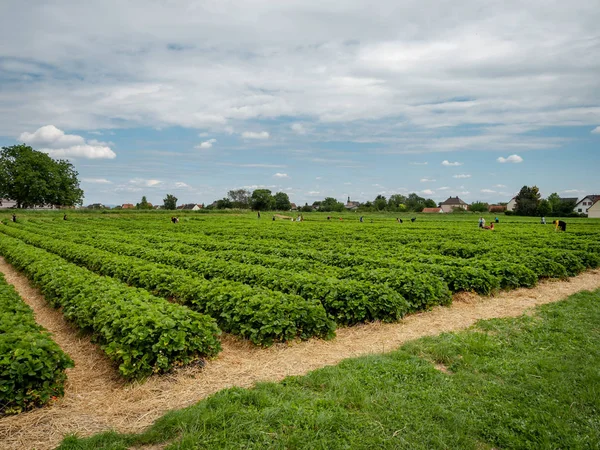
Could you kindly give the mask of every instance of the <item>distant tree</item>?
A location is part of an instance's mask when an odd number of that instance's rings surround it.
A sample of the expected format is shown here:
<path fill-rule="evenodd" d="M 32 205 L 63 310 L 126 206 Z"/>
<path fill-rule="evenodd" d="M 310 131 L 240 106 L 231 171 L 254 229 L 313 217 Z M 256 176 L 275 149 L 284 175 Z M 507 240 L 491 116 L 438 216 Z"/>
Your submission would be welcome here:
<path fill-rule="evenodd" d="M 313 211 L 313 207 L 307 203 L 304 203 L 306 204 L 299 209 L 302 212 L 309 212 Z"/>
<path fill-rule="evenodd" d="M 266 189 L 258 189 L 254 190 L 251 196 L 251 206 L 253 210 L 260 210 L 264 211 L 273 210 L 275 202 L 270 190 Z"/>
<path fill-rule="evenodd" d="M 273 197 L 275 202 L 275 209 L 281 211 L 287 211 L 291 209 L 291 202 L 290 202 L 288 194 L 287 194 L 283 192 L 279 192 L 273 195 Z"/>
<path fill-rule="evenodd" d="M 78 173 L 69 161 L 53 159 L 45 153 L 37 151 L 27 145 L 17 145 L 8 147 L 2 147 L 0 154 L 0 198 L 4 197 L 13 200 L 17 203 L 17 208 L 27 208 L 40 205 L 73 206 L 82 204 L 83 192 L 79 187 Z"/>
<path fill-rule="evenodd" d="M 428 208 L 433 208 L 437 207 L 437 205 L 434 200 L 430 199 L 426 199 L 424 205 Z"/>
<path fill-rule="evenodd" d="M 394 194 L 389 197 L 387 207 L 386 209 L 389 211 L 396 211 L 401 212 L 406 210 L 405 201 L 406 203 L 406 197 L 400 194 Z"/>
<path fill-rule="evenodd" d="M 340 212 L 344 210 L 344 204 L 331 197 L 326 197 L 321 203 L 319 209 L 320 211 L 329 212 Z"/>
<path fill-rule="evenodd" d="M 376 211 L 383 211 L 386 207 L 387 206 L 387 202 L 386 197 L 380 194 L 378 195 L 377 195 L 373 202 L 373 205 Z"/>
<path fill-rule="evenodd" d="M 152 209 L 152 207 L 148 202 L 146 198 L 146 196 L 143 196 L 141 200 L 141 202 L 136 204 L 135 208 L 141 210 L 147 210 Z"/>
<path fill-rule="evenodd" d="M 171 194 L 167 194 L 167 195 L 163 200 L 163 208 L 166 210 L 176 210 L 177 206 L 177 202 L 178 200 L 175 196 Z"/>
<path fill-rule="evenodd" d="M 215 204 L 216 209 L 228 209 L 233 207 L 233 202 L 227 197 L 225 197 L 221 199 L 216 201 L 216 206 Z"/>
<path fill-rule="evenodd" d="M 557 214 L 561 209 L 561 205 L 562 201 L 558 193 L 553 193 L 548 196 L 547 200 L 551 208 L 551 212 Z"/>
<path fill-rule="evenodd" d="M 228 197 L 231 201 L 234 208 L 249 208 L 251 195 L 250 191 L 243 189 L 237 189 L 228 191 Z"/>
<path fill-rule="evenodd" d="M 470 204 L 469 210 L 473 212 L 477 212 L 482 213 L 488 212 L 489 204 L 485 202 L 481 202 L 477 201 Z"/>
<path fill-rule="evenodd" d="M 425 205 L 425 199 L 419 196 L 415 193 L 411 193 L 407 198 L 406 202 L 406 206 L 409 211 L 417 212 L 421 212 L 424 209 Z M 434 205 L 435 207 L 435 202 Z"/>
<path fill-rule="evenodd" d="M 523 186 L 518 194 L 515 199 L 516 204 L 514 211 L 515 215 L 528 216 L 533 216 L 537 215 L 537 210 L 540 200 L 540 196 L 539 189 L 535 186 L 531 187 Z"/>
<path fill-rule="evenodd" d="M 537 209 L 537 215 L 541 217 L 547 216 L 547 215 L 551 214 L 552 210 L 552 209 L 551 205 L 549 201 L 545 199 L 542 199 L 539 203 Z"/>

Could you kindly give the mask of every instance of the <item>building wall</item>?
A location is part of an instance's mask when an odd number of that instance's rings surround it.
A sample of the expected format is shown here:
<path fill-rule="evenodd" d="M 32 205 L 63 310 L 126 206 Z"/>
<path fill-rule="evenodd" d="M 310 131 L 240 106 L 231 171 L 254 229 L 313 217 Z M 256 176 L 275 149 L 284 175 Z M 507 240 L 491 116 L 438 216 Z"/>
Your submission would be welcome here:
<path fill-rule="evenodd" d="M 447 213 L 449 213 L 453 211 L 453 208 L 461 208 L 467 211 L 468 205 L 458 204 L 449 205 L 445 204 L 440 205 L 442 212 Z"/>
<path fill-rule="evenodd" d="M 3 209 L 12 208 L 17 206 L 17 204 L 15 201 L 4 199 L 2 199 L 2 204 L 0 205 L 0 209 Z"/>
<path fill-rule="evenodd" d="M 582 199 L 580 202 L 575 205 L 574 212 L 581 213 L 586 213 L 588 209 L 592 206 L 592 200 L 586 197 L 587 198 Z"/>
<path fill-rule="evenodd" d="M 516 201 L 515 199 L 511 199 L 507 204 L 506 206 L 506 210 L 509 211 L 514 211 L 516 205 Z"/>
<path fill-rule="evenodd" d="M 597 201 L 593 206 L 589 207 L 587 212 L 588 216 L 588 218 L 600 218 L 600 201 Z"/>

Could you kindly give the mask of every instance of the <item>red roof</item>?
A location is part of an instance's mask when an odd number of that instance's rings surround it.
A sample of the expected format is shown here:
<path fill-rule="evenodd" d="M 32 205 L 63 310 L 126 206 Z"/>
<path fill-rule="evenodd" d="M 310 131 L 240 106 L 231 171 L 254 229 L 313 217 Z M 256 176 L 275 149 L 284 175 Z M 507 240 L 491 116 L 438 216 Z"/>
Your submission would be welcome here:
<path fill-rule="evenodd" d="M 443 210 L 440 208 L 425 208 L 421 211 L 424 213 L 439 213 Z"/>

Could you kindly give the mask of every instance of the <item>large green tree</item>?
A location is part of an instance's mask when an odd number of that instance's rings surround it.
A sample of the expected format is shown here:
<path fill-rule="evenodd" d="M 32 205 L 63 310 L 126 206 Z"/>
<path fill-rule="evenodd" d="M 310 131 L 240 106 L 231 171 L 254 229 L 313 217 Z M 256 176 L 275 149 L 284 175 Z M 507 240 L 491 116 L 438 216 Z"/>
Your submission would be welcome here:
<path fill-rule="evenodd" d="M 147 210 L 152 209 L 152 205 L 148 202 L 146 196 L 143 196 L 141 200 L 141 202 L 136 204 L 136 209 Z"/>
<path fill-rule="evenodd" d="M 515 207 L 515 214 L 523 216 L 533 216 L 537 215 L 537 211 L 541 196 L 537 187 L 538 186 L 529 187 L 524 185 L 515 199 L 516 204 Z"/>
<path fill-rule="evenodd" d="M 176 210 L 177 206 L 177 202 L 178 200 L 175 196 L 171 194 L 167 194 L 167 195 L 163 200 L 163 208 L 166 210 Z"/>
<path fill-rule="evenodd" d="M 281 211 L 287 211 L 291 209 L 291 203 L 288 194 L 283 192 L 278 192 L 273 196 L 275 204 L 275 209 Z"/>
<path fill-rule="evenodd" d="M 253 210 L 259 210 L 265 211 L 274 209 L 275 201 L 269 189 L 258 189 L 253 191 L 251 198 L 251 206 Z"/>
<path fill-rule="evenodd" d="M 0 152 L 0 196 L 16 201 L 18 208 L 27 208 L 44 205 L 65 206 L 81 205 L 84 193 L 79 186 L 78 173 L 70 162 L 63 160 L 54 160 L 45 153 L 37 151 L 29 146 L 23 144 L 3 148 Z"/>
<path fill-rule="evenodd" d="M 489 208 L 489 204 L 485 202 L 476 201 L 470 204 L 469 210 L 473 212 L 486 213 L 487 213 Z"/>
<path fill-rule="evenodd" d="M 377 195 L 373 202 L 374 207 L 377 211 L 381 211 L 385 209 L 387 205 L 387 201 L 385 196 L 384 196 L 380 194 L 378 195 Z"/>
<path fill-rule="evenodd" d="M 236 189 L 228 191 L 228 197 L 232 203 L 232 207 L 237 208 L 249 208 L 251 195 L 250 191 L 243 189 Z"/>
<path fill-rule="evenodd" d="M 344 204 L 331 197 L 327 197 L 320 203 L 319 207 L 319 211 L 330 212 L 339 212 L 343 211 L 344 207 Z"/>

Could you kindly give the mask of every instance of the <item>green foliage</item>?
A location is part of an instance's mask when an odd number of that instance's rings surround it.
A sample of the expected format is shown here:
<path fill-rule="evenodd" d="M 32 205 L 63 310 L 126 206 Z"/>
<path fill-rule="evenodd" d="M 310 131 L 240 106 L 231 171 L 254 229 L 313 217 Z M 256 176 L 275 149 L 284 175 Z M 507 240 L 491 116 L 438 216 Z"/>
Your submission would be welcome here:
<path fill-rule="evenodd" d="M 489 204 L 485 202 L 481 202 L 477 201 L 472 203 L 469 207 L 469 210 L 473 212 L 482 213 L 486 213 L 488 212 Z M 462 208 L 461 208 L 459 209 L 464 209 Z"/>
<path fill-rule="evenodd" d="M 11 285 L 7 284 L 2 274 L 0 274 L 0 415 L 17 413 L 48 403 L 52 398 L 64 395 L 64 385 L 66 378 L 65 370 L 73 366 L 73 362 L 52 339 L 49 333 L 36 323 L 32 310 L 23 301 Z"/>
<path fill-rule="evenodd" d="M 275 205 L 275 200 L 271 194 L 271 191 L 267 189 L 257 189 L 253 191 L 250 201 L 252 209 L 256 211 L 268 211 L 273 209 Z"/>
<path fill-rule="evenodd" d="M 377 195 L 373 202 L 373 208 L 378 211 L 382 211 L 386 208 L 387 204 L 387 202 L 386 197 L 380 194 L 378 195 Z"/>
<path fill-rule="evenodd" d="M 539 189 L 535 186 L 531 187 L 523 186 L 518 194 L 515 199 L 516 204 L 515 207 L 514 212 L 516 215 L 527 216 L 533 216 L 537 215 L 538 211 L 538 207 L 540 200 L 540 196 Z"/>
<path fill-rule="evenodd" d="M 178 200 L 175 196 L 171 194 L 167 194 L 167 195 L 163 200 L 163 208 L 166 210 L 176 210 L 177 206 L 177 202 Z"/>
<path fill-rule="evenodd" d="M 146 196 L 143 196 L 141 200 L 141 202 L 136 204 L 135 208 L 139 210 L 149 210 L 153 209 L 152 205 L 147 201 Z"/>
<path fill-rule="evenodd" d="M 73 206 L 82 204 L 83 192 L 79 187 L 78 173 L 69 161 L 61 160 L 54 160 L 44 153 L 36 151 L 29 146 L 23 145 L 17 145 L 8 147 L 2 147 L 0 154 L 0 198 L 4 197 L 17 201 L 17 208 L 29 208 L 40 205 Z"/>
<path fill-rule="evenodd" d="M 249 208 L 250 204 L 250 198 L 251 194 L 249 190 L 243 189 L 232 190 L 228 191 L 228 198 L 231 200 L 233 208 L 237 208 L 244 209 Z"/>
<path fill-rule="evenodd" d="M 291 208 L 291 203 L 288 194 L 287 194 L 283 192 L 278 192 L 273 196 L 274 200 L 274 204 L 275 210 L 282 211 L 289 211 Z"/>
<path fill-rule="evenodd" d="M 174 366 L 188 363 L 201 357 L 212 357 L 220 351 L 219 330 L 212 318 L 157 298 L 142 290 L 129 287 L 110 278 L 98 276 L 45 251 L 26 244 L 0 233 L 0 253 L 17 268 L 23 271 L 42 291 L 50 303 L 56 307 L 62 307 L 63 315 L 82 329 L 92 332 L 94 338 L 109 357 L 119 364 L 119 370 L 124 377 L 136 378 L 167 371 Z"/>
<path fill-rule="evenodd" d="M 216 209 L 226 209 L 231 208 L 233 207 L 233 203 L 229 198 L 225 197 L 216 201 Z"/>
<path fill-rule="evenodd" d="M 319 211 L 328 212 L 340 212 L 344 210 L 344 204 L 331 197 L 326 197 L 319 205 Z"/>
<path fill-rule="evenodd" d="M 552 208 L 548 200 L 542 199 L 539 203 L 537 209 L 537 215 L 542 217 L 547 216 L 552 212 Z"/>

